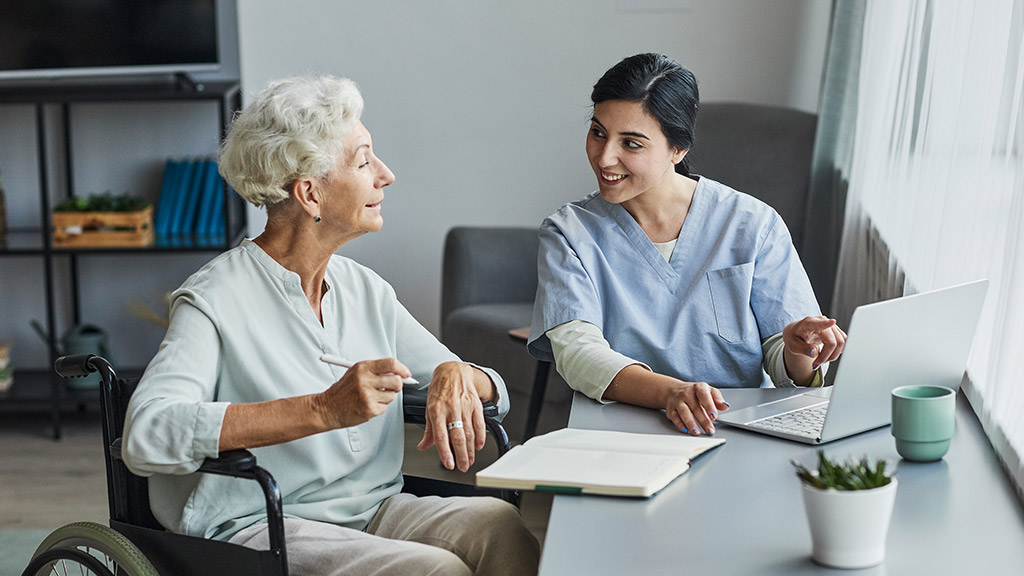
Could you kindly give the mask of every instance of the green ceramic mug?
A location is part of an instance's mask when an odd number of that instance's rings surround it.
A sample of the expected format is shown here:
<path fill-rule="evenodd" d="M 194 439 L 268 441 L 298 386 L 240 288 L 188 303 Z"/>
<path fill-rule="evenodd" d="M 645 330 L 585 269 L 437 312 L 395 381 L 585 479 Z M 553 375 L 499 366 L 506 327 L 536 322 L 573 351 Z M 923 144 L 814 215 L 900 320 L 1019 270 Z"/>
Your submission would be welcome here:
<path fill-rule="evenodd" d="M 892 392 L 892 420 L 891 433 L 895 439 L 897 452 L 906 460 L 921 462 L 928 462 L 940 460 L 948 451 L 955 426 L 955 406 L 956 392 L 949 387 L 930 385 L 915 385 L 895 388 Z"/>

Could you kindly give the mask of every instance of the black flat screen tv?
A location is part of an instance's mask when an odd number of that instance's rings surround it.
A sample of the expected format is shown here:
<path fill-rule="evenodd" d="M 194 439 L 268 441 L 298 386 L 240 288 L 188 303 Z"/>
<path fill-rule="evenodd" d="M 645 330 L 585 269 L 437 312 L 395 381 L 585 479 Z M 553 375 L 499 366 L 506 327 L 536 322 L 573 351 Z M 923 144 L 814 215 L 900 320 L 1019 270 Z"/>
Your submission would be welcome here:
<path fill-rule="evenodd" d="M 216 0 L 0 0 L 0 79 L 53 78 L 92 76 L 187 73 L 217 70 L 219 63 L 217 14 Z"/>

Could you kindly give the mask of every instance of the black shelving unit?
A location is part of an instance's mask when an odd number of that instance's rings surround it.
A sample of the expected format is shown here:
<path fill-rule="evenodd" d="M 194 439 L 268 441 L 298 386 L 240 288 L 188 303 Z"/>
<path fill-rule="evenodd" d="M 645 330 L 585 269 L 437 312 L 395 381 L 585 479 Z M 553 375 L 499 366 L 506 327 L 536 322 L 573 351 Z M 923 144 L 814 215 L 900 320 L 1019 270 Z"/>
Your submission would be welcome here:
<path fill-rule="evenodd" d="M 70 326 L 81 322 L 78 258 L 82 255 L 94 255 L 155 257 L 161 254 L 173 254 L 223 251 L 237 244 L 246 233 L 245 204 L 225 186 L 223 190 L 225 210 L 225 236 L 214 241 L 185 238 L 144 247 L 75 248 L 55 247 L 52 242 L 51 199 L 57 191 L 49 180 L 50 144 L 47 140 L 46 109 L 59 108 L 59 121 L 63 134 L 63 151 L 56 160 L 63 162 L 67 184 L 62 196 L 74 196 L 74 187 L 71 119 L 75 105 L 85 103 L 215 101 L 219 103 L 219 134 L 222 138 L 235 112 L 242 107 L 238 82 L 215 82 L 199 84 L 178 81 L 154 84 L 138 83 L 112 84 L 65 84 L 50 86 L 0 86 L 0 105 L 34 105 L 38 158 L 38 173 L 41 202 L 39 227 L 11 228 L 0 242 L 0 257 L 35 258 L 41 260 L 45 291 L 45 324 L 50 337 L 48 353 L 51 367 L 58 356 L 56 320 L 57 297 L 54 274 L 56 266 L 66 266 L 70 280 Z M 61 413 L 71 408 L 98 404 L 98 394 L 68 388 L 51 370 L 15 370 L 13 387 L 0 401 L 3 407 L 45 409 L 51 413 L 54 439 L 61 438 Z M 139 370 L 126 370 L 127 375 L 137 374 Z"/>

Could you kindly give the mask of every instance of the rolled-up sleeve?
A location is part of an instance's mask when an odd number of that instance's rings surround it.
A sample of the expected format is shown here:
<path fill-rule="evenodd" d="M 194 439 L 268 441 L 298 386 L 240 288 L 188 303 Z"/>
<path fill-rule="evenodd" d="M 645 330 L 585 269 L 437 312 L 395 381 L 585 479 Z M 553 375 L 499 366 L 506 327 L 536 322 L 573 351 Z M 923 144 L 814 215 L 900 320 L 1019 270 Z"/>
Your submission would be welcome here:
<path fill-rule="evenodd" d="M 155 474 L 187 474 L 197 470 L 206 457 L 217 457 L 221 428 L 228 403 L 214 401 L 220 350 L 219 339 L 214 323 L 204 310 L 204 303 L 187 293 L 176 295 L 167 334 L 157 353 L 147 369 L 129 403 L 126 419 L 123 450 L 125 463 L 133 473 L 144 476 Z"/>
<path fill-rule="evenodd" d="M 577 320 L 560 325 L 547 332 L 554 353 L 556 370 L 562 375 L 570 387 L 602 403 L 612 403 L 604 398 L 604 393 L 616 375 L 625 367 L 636 364 L 650 370 L 649 366 L 612 350 L 600 329 L 592 324 Z"/>

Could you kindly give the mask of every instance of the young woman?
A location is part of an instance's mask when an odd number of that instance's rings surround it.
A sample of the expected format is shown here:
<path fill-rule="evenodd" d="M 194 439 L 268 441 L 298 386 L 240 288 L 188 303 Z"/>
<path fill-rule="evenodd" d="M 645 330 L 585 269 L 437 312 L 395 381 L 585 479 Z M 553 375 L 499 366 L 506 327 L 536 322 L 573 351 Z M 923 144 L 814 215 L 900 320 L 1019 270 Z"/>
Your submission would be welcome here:
<path fill-rule="evenodd" d="M 571 387 L 601 402 L 620 401 L 661 410 L 685 434 L 713 433 L 718 411 L 728 409 L 718 387 L 759 387 L 773 383 L 777 386 L 820 386 L 827 364 L 841 355 L 846 336 L 833 320 L 822 316 L 783 219 L 768 205 L 717 182 L 691 174 L 685 157 L 694 142 L 699 100 L 696 80 L 691 72 L 664 55 L 647 53 L 628 57 L 606 72 L 592 90 L 593 111 L 585 151 L 597 178 L 598 190 L 550 215 L 540 227 L 539 284 L 529 344 L 532 355 L 553 362 Z"/>

